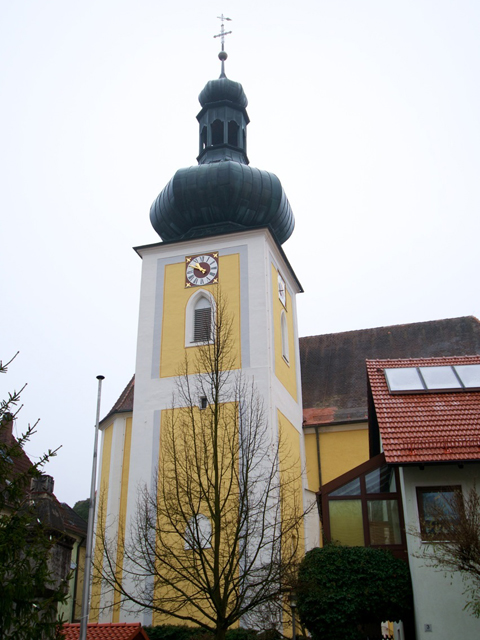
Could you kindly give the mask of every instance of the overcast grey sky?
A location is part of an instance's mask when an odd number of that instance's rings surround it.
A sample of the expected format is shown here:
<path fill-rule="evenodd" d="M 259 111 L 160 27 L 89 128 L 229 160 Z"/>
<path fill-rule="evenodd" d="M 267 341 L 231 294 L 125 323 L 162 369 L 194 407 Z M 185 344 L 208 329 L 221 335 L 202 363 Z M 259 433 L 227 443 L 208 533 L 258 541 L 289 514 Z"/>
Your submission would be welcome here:
<path fill-rule="evenodd" d="M 27 449 L 33 460 L 47 447 L 63 446 L 47 470 L 55 477 L 57 497 L 72 504 L 89 495 L 97 374 L 105 375 L 102 414 L 108 411 L 134 372 L 141 261 L 131 247 L 159 241 L 149 222 L 149 206 L 178 168 L 194 164 L 198 149 L 197 96 L 207 81 L 219 75 L 217 31 L 221 12 L 233 19 L 229 24 L 227 76 L 242 83 L 249 100 L 248 154 L 251 164 L 279 175 L 296 216 L 296 229 L 284 249 L 305 291 L 298 299 L 300 336 L 474 314 L 479 316 L 480 37 L 480 3 L 476 0 L 309 0 L 268 2 L 123 0 L 2 0 L 0 25 L 1 245 L 1 302 L 0 358 L 6 360 L 18 349 L 21 354 L 0 382 L 1 393 L 28 382 L 17 430 L 40 417 L 39 432 Z"/>

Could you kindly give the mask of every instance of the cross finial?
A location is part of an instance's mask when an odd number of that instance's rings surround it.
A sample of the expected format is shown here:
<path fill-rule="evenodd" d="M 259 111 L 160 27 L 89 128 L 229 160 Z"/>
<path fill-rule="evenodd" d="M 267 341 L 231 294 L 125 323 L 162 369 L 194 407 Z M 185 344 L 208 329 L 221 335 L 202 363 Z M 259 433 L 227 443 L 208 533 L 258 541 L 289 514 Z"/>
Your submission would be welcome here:
<path fill-rule="evenodd" d="M 221 73 L 220 77 L 226 77 L 225 72 L 224 63 L 227 58 L 227 54 L 224 49 L 225 36 L 226 36 L 232 33 L 232 31 L 225 31 L 224 21 L 231 21 L 231 18 L 226 17 L 222 14 L 217 18 L 221 20 L 221 26 L 220 33 L 213 36 L 215 38 L 220 37 L 221 41 L 221 51 L 219 54 L 219 58 L 221 61 Z"/>

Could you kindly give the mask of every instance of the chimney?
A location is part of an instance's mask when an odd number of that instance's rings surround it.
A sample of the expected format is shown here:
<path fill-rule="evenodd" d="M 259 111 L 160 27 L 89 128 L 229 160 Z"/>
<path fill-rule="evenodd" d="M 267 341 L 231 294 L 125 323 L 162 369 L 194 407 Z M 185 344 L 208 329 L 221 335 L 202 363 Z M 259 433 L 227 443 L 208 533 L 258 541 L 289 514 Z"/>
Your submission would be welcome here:
<path fill-rule="evenodd" d="M 54 479 L 51 475 L 42 474 L 41 476 L 31 479 L 31 491 L 35 493 L 45 493 L 51 495 L 53 494 L 54 483 Z"/>
<path fill-rule="evenodd" d="M 0 421 L 0 441 L 4 442 L 9 445 L 12 442 L 14 417 L 11 413 L 5 413 Z"/>

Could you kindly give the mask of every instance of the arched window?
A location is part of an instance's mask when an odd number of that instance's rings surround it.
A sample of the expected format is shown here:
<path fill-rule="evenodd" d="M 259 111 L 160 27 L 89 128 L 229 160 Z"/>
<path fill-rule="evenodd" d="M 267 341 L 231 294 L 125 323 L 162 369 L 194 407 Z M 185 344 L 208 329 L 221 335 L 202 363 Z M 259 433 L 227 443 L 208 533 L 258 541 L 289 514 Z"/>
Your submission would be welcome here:
<path fill-rule="evenodd" d="M 188 302 L 186 310 L 186 321 L 185 344 L 186 347 L 210 342 L 213 338 L 214 326 L 214 300 L 210 293 L 202 289 L 191 296 Z"/>
<path fill-rule="evenodd" d="M 189 519 L 185 532 L 185 549 L 211 548 L 212 528 L 210 519 L 206 516 L 202 514 L 199 514 Z"/>
<path fill-rule="evenodd" d="M 212 140 L 212 145 L 218 145 L 223 144 L 224 140 L 224 126 L 221 120 L 218 119 L 213 122 L 211 126 Z"/>
<path fill-rule="evenodd" d="M 211 339 L 212 323 L 212 310 L 211 305 L 208 299 L 202 296 L 195 305 L 194 314 L 194 319 L 193 342 L 207 342 Z"/>
<path fill-rule="evenodd" d="M 287 324 L 286 315 L 285 311 L 282 311 L 281 316 L 281 330 L 282 352 L 282 356 L 288 364 L 289 361 L 289 350 L 288 329 Z"/>
<path fill-rule="evenodd" d="M 232 146 L 238 147 L 238 139 L 239 125 L 234 121 L 229 121 L 228 124 L 228 144 Z"/>
<path fill-rule="evenodd" d="M 205 125 L 202 129 L 200 139 L 201 147 L 201 151 L 202 151 L 206 148 L 207 144 L 207 128 Z"/>

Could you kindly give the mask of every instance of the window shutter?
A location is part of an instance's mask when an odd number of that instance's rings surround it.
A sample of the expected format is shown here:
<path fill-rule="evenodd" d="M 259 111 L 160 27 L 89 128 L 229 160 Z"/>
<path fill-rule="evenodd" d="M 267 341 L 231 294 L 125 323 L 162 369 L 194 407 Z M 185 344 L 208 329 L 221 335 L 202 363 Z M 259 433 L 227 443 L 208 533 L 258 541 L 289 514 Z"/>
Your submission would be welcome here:
<path fill-rule="evenodd" d="M 210 306 L 205 308 L 195 309 L 194 324 L 194 342 L 208 342 L 211 338 L 211 310 Z"/>

